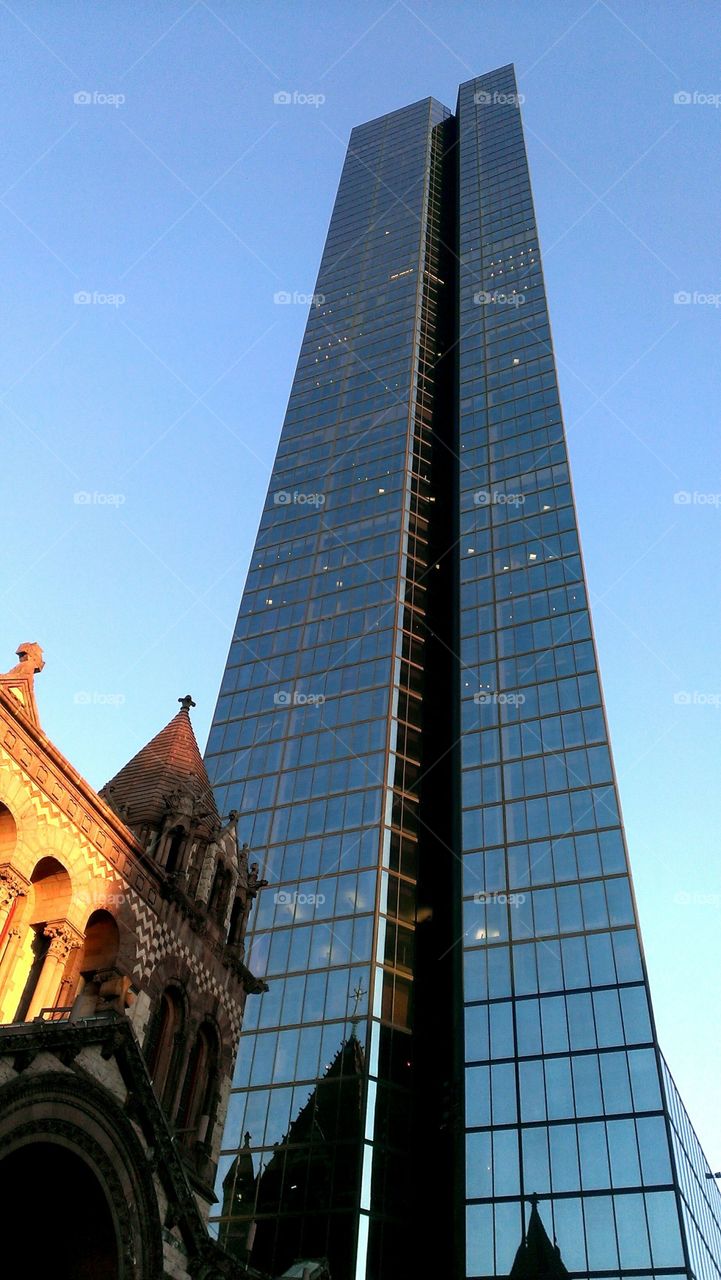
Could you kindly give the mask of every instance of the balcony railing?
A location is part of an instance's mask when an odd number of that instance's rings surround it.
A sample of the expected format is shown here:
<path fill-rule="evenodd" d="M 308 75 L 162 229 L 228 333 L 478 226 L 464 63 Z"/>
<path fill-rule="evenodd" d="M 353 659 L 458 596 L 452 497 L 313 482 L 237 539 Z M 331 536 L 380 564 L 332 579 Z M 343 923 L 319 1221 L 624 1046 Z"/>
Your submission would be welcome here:
<path fill-rule="evenodd" d="M 42 1008 L 33 1020 L 34 1022 L 61 1021 L 69 1020 L 73 1005 L 69 1006 L 55 1006 Z"/>

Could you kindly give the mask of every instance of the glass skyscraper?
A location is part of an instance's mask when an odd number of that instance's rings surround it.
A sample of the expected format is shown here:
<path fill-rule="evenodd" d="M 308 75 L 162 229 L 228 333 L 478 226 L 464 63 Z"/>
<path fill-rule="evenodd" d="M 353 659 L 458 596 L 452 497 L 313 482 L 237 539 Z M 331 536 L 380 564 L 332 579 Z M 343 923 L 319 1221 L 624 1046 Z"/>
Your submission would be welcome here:
<path fill-rule="evenodd" d="M 460 86 L 456 115 L 430 98 L 353 129 L 267 497 L 208 746 L 207 764 L 222 812 L 235 808 L 266 881 L 252 925 L 249 964 L 270 988 L 246 1013 L 217 1184 L 219 1239 L 262 1271 L 277 1276 L 297 1259 L 327 1258 L 333 1280 L 432 1274 L 459 1278 L 507 1275 L 528 1223 L 530 1196 L 568 1271 L 579 1277 L 721 1277 L 721 1198 L 658 1048 L 631 885 L 589 615 L 515 76 L 509 65 Z"/>

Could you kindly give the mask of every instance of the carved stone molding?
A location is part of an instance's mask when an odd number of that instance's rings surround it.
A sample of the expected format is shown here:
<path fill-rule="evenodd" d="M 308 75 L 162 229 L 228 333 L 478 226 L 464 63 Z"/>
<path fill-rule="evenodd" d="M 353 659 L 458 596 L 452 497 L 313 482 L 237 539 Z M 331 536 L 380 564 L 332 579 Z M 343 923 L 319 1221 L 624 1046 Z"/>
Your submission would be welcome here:
<path fill-rule="evenodd" d="M 105 1191 L 115 1223 L 121 1280 L 143 1280 L 149 1275 L 161 1274 L 162 1245 L 160 1239 L 156 1192 L 139 1142 L 114 1102 L 89 1079 L 82 1081 L 49 1073 L 26 1081 L 22 1078 L 0 1094 L 0 1158 L 28 1141 L 55 1141 L 78 1153 L 96 1172 Z M 112 1136 L 102 1117 L 112 1114 Z M 128 1194 L 131 1184 L 134 1189 L 133 1204 Z"/>
<path fill-rule="evenodd" d="M 0 911 L 8 908 L 17 897 L 26 895 L 30 887 L 28 880 L 10 864 L 4 864 L 0 869 Z"/>
<path fill-rule="evenodd" d="M 44 930 L 44 935 L 50 938 L 48 953 L 61 961 L 65 961 L 71 951 L 84 945 L 84 937 L 66 921 L 55 921 L 47 924 Z"/>
<path fill-rule="evenodd" d="M 122 1237 L 120 1280 L 159 1280 L 164 1274 L 160 1214 L 160 1205 L 171 1204 L 187 1256 L 187 1273 L 199 1280 L 249 1280 L 245 1267 L 209 1237 L 174 1137 L 156 1096 L 131 1023 L 118 1013 L 103 1013 L 79 1022 L 36 1023 L 0 1027 L 0 1057 L 19 1059 L 16 1079 L 0 1087 L 0 1159 L 17 1146 L 20 1127 L 30 1123 L 22 1136 L 41 1142 L 49 1138 L 82 1150 L 106 1187 Z M 126 1104 L 104 1084 L 76 1065 L 61 1073 L 45 1070 L 24 1074 L 31 1059 L 41 1052 L 77 1058 L 78 1049 L 96 1046 L 104 1059 L 115 1058 L 126 1092 Z"/>
<path fill-rule="evenodd" d="M 139 895 L 153 907 L 158 898 L 157 870 L 129 830 L 115 830 L 112 822 L 107 821 L 107 807 L 80 777 L 62 767 L 65 763 L 29 734 L 27 724 L 9 720 L 5 703 L 0 703 L 0 744 L 8 754 L 7 766 L 12 768 L 24 791 L 39 807 L 43 816 L 50 812 L 54 821 L 70 832 L 101 866 L 107 879 L 119 873 L 126 879 L 130 879 Z"/>

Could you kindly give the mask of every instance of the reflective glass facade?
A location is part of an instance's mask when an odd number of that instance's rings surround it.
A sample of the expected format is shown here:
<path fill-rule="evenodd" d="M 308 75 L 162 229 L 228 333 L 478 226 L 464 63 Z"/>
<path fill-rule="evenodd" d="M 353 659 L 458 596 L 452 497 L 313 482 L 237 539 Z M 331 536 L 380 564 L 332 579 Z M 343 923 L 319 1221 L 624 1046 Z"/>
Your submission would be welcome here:
<path fill-rule="evenodd" d="M 415 781 L 420 759 L 419 629 L 427 568 L 429 438 L 432 418 L 437 236 L 431 234 L 441 210 L 433 129 L 448 111 L 428 100 L 353 130 L 208 750 L 208 769 L 222 806 L 242 810 L 244 836 L 263 857 L 262 875 L 268 880 L 255 917 L 248 962 L 269 980 L 270 992 L 249 1011 L 230 1105 L 226 1143 L 237 1147 L 250 1134 L 244 1160 L 222 1159 L 220 1176 L 228 1220 L 220 1226 L 221 1240 L 246 1243 L 245 1206 L 254 1224 L 253 1264 L 277 1275 L 299 1256 L 331 1256 L 334 1276 L 353 1275 L 368 1246 L 371 1201 L 383 1202 L 372 1247 L 390 1255 L 396 1247 L 394 1231 L 410 1210 L 402 1163 L 410 1121 L 409 1060 L 417 825 Z M 358 1078 L 334 1103 L 339 1077 L 353 1070 Z M 345 1054 L 352 1017 L 357 1053 Z M 304 1110 L 314 1092 L 312 1124 Z M 251 1164 L 256 1187 L 248 1191 Z"/>
<path fill-rule="evenodd" d="M 274 1276 L 300 1257 L 329 1257 L 334 1280 L 382 1279 L 431 1265 L 459 1278 L 507 1275 L 524 1230 L 531 1193 L 569 1271 L 579 1276 L 719 1275 L 720 1198 L 656 1045 L 587 603 L 514 71 L 509 66 L 461 86 L 455 117 L 430 98 L 353 130 L 208 748 L 207 763 L 222 812 L 235 808 L 266 880 L 252 924 L 249 963 L 271 988 L 246 1014 L 219 1172 L 219 1235 L 227 1247 Z"/>
<path fill-rule="evenodd" d="M 556 378 L 534 211 L 513 69 L 508 67 L 461 86 L 459 104 L 460 635 L 464 950 L 467 1275 L 507 1274 L 521 1233 L 523 1200 L 538 1192 L 542 1218 L 570 1271 L 579 1273 L 681 1270 L 688 1265 L 652 1020 L 592 636 Z M 716 1241 L 710 1273 L 717 1276 L 720 1253 Z M 718 1212 L 718 1191 L 707 1186 Z"/>

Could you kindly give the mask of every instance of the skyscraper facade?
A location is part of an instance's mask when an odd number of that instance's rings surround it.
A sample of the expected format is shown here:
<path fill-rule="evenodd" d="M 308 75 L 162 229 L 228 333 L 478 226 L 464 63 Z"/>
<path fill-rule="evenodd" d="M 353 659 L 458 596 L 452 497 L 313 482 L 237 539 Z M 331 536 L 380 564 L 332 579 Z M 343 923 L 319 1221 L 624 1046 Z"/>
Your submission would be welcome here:
<path fill-rule="evenodd" d="M 529 1196 L 538 1195 L 538 1215 L 574 1275 L 720 1277 L 721 1199 L 660 1053 L 654 1028 L 591 630 L 516 83 L 510 65 L 461 85 L 456 114 L 429 98 L 355 129 L 351 137 L 269 489 L 208 745 L 207 766 L 221 811 L 241 810 L 240 828 L 267 879 L 253 923 L 248 964 L 270 987 L 246 1014 L 219 1171 L 219 1234 L 225 1245 L 273 1275 L 300 1258 L 327 1257 L 334 1280 L 384 1279 L 428 1267 L 459 1278 L 507 1275 L 529 1220 Z"/>

